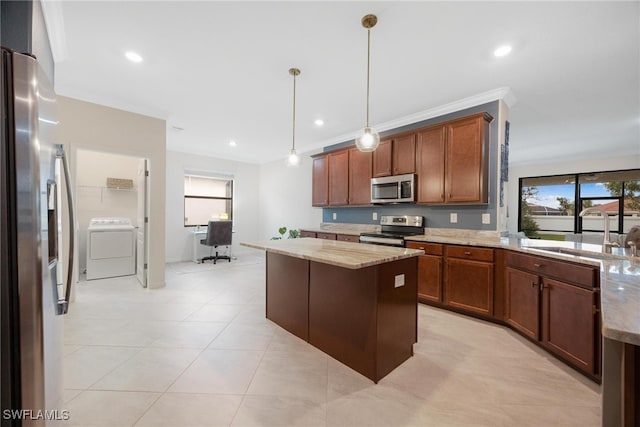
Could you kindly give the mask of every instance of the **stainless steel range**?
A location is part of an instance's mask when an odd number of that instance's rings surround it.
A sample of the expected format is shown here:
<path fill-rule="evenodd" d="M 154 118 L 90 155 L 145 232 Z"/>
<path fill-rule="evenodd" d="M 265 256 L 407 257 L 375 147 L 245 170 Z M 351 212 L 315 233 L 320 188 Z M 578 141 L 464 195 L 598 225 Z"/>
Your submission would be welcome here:
<path fill-rule="evenodd" d="M 360 233 L 360 243 L 365 243 L 401 247 L 405 246 L 404 237 L 424 234 L 424 218 L 421 216 L 405 216 L 387 215 L 381 217 L 381 233 Z"/>

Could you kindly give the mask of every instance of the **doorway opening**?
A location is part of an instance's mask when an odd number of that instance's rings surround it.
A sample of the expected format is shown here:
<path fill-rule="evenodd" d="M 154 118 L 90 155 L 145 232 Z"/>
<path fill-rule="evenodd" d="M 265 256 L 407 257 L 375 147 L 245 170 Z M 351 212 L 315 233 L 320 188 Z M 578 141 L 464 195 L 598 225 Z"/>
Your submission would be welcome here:
<path fill-rule="evenodd" d="M 78 149 L 76 156 L 76 175 L 75 180 L 76 194 L 77 240 L 78 280 L 91 280 L 124 276 L 136 276 L 138 283 L 143 287 L 147 287 L 149 266 L 148 250 L 149 200 L 149 162 L 147 158 L 108 152 Z"/>

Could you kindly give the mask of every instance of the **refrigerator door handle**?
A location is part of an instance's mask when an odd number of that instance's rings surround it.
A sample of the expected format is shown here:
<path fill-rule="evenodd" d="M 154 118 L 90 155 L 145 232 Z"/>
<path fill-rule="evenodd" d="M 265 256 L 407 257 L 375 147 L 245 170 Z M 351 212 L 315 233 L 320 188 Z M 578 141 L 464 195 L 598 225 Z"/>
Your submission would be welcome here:
<path fill-rule="evenodd" d="M 69 229 L 69 248 L 67 272 L 67 281 L 65 289 L 65 295 L 63 300 L 58 300 L 58 315 L 62 315 L 67 313 L 71 294 L 73 279 L 74 248 L 75 232 L 75 215 L 72 190 L 71 189 L 69 169 L 67 158 L 63 145 L 57 143 L 56 148 L 57 150 L 56 157 L 60 159 L 62 164 L 63 168 L 68 205 Z"/>

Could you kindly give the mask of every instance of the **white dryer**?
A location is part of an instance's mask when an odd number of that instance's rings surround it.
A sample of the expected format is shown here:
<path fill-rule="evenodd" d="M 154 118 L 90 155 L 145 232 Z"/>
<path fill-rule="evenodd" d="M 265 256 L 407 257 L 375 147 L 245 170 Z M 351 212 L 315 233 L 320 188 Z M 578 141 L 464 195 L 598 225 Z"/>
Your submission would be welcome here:
<path fill-rule="evenodd" d="M 86 276 L 87 280 L 122 276 L 135 274 L 136 266 L 136 246 L 135 241 L 136 231 L 129 218 L 94 218 L 90 221 L 87 233 L 87 255 Z"/>

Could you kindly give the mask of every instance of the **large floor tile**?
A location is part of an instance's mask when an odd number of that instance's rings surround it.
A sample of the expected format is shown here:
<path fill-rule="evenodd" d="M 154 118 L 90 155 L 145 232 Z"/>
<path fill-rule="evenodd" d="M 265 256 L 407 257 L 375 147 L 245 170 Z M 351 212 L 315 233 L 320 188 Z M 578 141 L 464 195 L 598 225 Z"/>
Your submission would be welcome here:
<path fill-rule="evenodd" d="M 244 398 L 233 421 L 233 426 L 326 426 L 326 404 L 302 398 L 296 397 L 272 396 L 259 396 L 247 395 Z"/>
<path fill-rule="evenodd" d="M 184 373 L 178 378 L 168 391 L 173 392 L 227 394 L 244 394 L 252 379 L 264 352 L 260 351 L 207 349 L 203 351 Z"/>
<path fill-rule="evenodd" d="M 178 426 L 182 427 L 197 426 L 229 426 L 242 400 L 242 395 L 222 395 L 185 393 L 165 393 L 159 398 L 136 424 L 136 426 Z"/>
<path fill-rule="evenodd" d="M 63 387 L 69 389 L 86 389 L 123 363 L 136 355 L 142 348 L 124 347 L 99 347 L 91 346 L 81 348 L 67 356 L 63 360 Z"/>
<path fill-rule="evenodd" d="M 87 427 L 92 426 L 133 426 L 137 421 L 158 398 L 160 394 L 156 393 L 103 391 L 85 391 L 66 404 L 69 412 L 69 420 L 58 425 Z"/>
<path fill-rule="evenodd" d="M 141 351 L 109 373 L 92 385 L 90 389 L 103 390 L 144 391 L 162 392 L 167 390 L 173 383 L 197 357 L 201 351 L 194 349 L 160 348 L 148 348 Z"/>
<path fill-rule="evenodd" d="M 316 402 L 325 403 L 327 394 L 328 368 L 328 356 L 320 352 L 291 352 L 267 351 L 264 356 L 247 392 L 248 395 L 260 395 L 300 397 Z"/>

